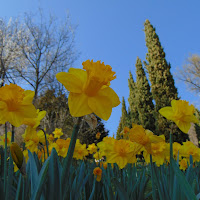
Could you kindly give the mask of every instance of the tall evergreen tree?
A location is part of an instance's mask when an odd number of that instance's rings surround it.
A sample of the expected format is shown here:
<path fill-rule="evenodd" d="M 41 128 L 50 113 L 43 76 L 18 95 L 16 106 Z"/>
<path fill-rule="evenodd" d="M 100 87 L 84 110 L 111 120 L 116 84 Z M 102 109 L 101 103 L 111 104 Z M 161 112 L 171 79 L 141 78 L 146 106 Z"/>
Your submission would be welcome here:
<path fill-rule="evenodd" d="M 130 125 L 130 127 L 132 123 L 139 124 L 140 124 L 139 119 L 139 115 L 137 105 L 136 94 L 137 92 L 136 83 L 135 83 L 131 72 L 129 72 L 129 76 L 130 78 L 128 79 L 129 93 L 129 99 L 128 97 L 129 105 L 129 114 L 128 112 Z"/>
<path fill-rule="evenodd" d="M 159 109 L 166 106 L 170 106 L 171 102 L 171 100 L 176 99 L 178 99 L 178 94 L 177 89 L 174 84 L 174 80 L 172 75 L 170 71 L 171 66 L 170 65 L 166 60 L 164 51 L 159 40 L 159 38 L 155 31 L 155 29 L 151 24 L 149 20 L 146 20 L 144 24 L 144 29 L 146 40 L 146 45 L 148 49 L 148 53 L 146 55 L 146 59 L 148 63 L 145 63 L 146 67 L 148 71 L 149 77 L 151 84 L 151 90 L 153 97 L 155 101 L 155 110 L 157 114 L 156 118 L 157 126 L 157 133 L 161 134 L 165 134 L 167 141 L 169 138 L 169 130 L 166 129 L 170 127 L 170 122 L 168 121 L 158 113 Z M 185 140 L 187 135 L 182 133 L 181 131 L 178 132 L 182 135 L 177 135 L 174 139 L 179 141 L 180 142 L 184 141 Z"/>
<path fill-rule="evenodd" d="M 120 134 L 125 126 L 128 126 L 128 114 L 126 109 L 126 105 L 124 97 L 122 99 L 122 113 L 119 124 L 117 132 L 117 134 L 116 138 L 119 139 L 121 138 Z"/>
<path fill-rule="evenodd" d="M 150 86 L 147 79 L 145 72 L 142 65 L 141 59 L 138 57 L 137 56 L 136 65 L 136 78 L 137 94 L 136 92 L 137 105 L 139 116 L 139 120 L 141 125 L 146 129 L 148 129 L 154 132 L 155 132 L 155 126 L 154 107 L 152 95 L 150 91 Z"/>

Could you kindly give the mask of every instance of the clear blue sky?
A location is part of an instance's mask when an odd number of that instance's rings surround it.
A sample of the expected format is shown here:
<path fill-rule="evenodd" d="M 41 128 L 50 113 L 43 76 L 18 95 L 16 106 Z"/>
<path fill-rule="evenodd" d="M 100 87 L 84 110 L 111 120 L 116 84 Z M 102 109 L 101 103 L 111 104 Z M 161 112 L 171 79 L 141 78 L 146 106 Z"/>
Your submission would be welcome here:
<path fill-rule="evenodd" d="M 149 19 L 152 24 L 155 28 L 165 52 L 167 61 L 171 63 L 172 68 L 171 71 L 173 75 L 178 72 L 178 68 L 184 64 L 187 57 L 192 54 L 200 54 L 200 11 L 199 13 L 200 4 L 199 0 L 192 1 L 184 0 L 169 1 L 159 0 L 142 0 L 138 1 L 130 0 L 39 0 L 7 0 L 1 2 L 0 11 L 0 17 L 14 17 L 26 11 L 36 12 L 38 7 L 41 7 L 46 13 L 50 12 L 62 19 L 65 15 L 67 10 L 70 14 L 72 23 L 78 26 L 76 33 L 76 49 L 81 52 L 81 56 L 76 62 L 74 67 L 82 67 L 81 63 L 87 59 L 100 60 L 112 66 L 114 72 L 116 70 L 117 79 L 111 82 L 111 86 L 117 93 L 121 100 L 124 95 L 128 107 L 128 101 L 129 91 L 128 87 L 129 69 L 135 75 L 135 67 L 136 57 L 138 56 L 143 60 L 145 60 L 147 49 L 145 45 L 145 38 L 143 25 L 146 19 Z M 200 98 L 196 95 L 188 90 L 184 83 L 179 81 L 174 76 L 176 85 L 180 97 L 199 107 L 199 102 Z M 121 104 L 116 108 L 114 108 L 110 119 L 105 124 L 106 128 L 110 130 L 110 134 L 116 133 L 121 114 Z"/>

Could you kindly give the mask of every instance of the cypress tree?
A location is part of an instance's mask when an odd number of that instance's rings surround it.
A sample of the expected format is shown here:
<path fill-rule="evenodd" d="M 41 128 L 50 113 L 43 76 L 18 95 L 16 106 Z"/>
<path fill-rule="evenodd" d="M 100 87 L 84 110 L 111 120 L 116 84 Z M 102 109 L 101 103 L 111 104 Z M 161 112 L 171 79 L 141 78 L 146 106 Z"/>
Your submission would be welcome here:
<path fill-rule="evenodd" d="M 152 95 L 150 91 L 150 86 L 147 79 L 145 72 L 142 65 L 141 58 L 140 60 L 138 56 L 136 62 L 136 78 L 137 94 L 136 92 L 137 105 L 139 116 L 139 120 L 141 125 L 146 129 L 148 129 L 154 132 L 155 130 L 155 124 L 154 111 L 154 107 Z"/>
<path fill-rule="evenodd" d="M 133 124 L 131 123 L 140 124 L 139 119 L 139 115 L 137 105 L 136 95 L 137 91 L 136 83 L 135 83 L 131 72 L 129 70 L 129 76 L 130 78 L 128 80 L 129 92 L 129 96 L 128 100 L 129 102 L 129 114 L 128 112 L 129 120 L 129 126 L 130 126 Z"/>
<path fill-rule="evenodd" d="M 126 105 L 124 97 L 122 99 L 122 113 L 119 124 L 117 132 L 117 134 L 116 138 L 119 139 L 121 138 L 120 134 L 125 126 L 128 126 L 128 114 L 126 109 Z"/>
<path fill-rule="evenodd" d="M 174 80 L 172 75 L 170 71 L 171 66 L 170 65 L 166 60 L 164 51 L 159 40 L 159 38 L 155 31 L 155 29 L 151 24 L 149 20 L 146 20 L 144 24 L 144 28 L 146 43 L 147 49 L 148 47 L 148 52 L 146 55 L 146 59 L 148 63 L 145 63 L 149 75 L 149 79 L 151 83 L 151 90 L 155 104 L 156 118 L 157 126 L 156 126 L 158 135 L 159 134 L 164 134 L 167 140 L 169 140 L 169 130 L 166 129 L 169 128 L 171 123 L 159 114 L 158 111 L 160 108 L 171 105 L 171 100 L 176 99 L 178 99 L 178 94 L 177 89 L 174 84 Z M 180 135 L 174 135 L 174 140 L 180 142 L 184 141 L 187 137 L 187 135 L 183 133 L 179 130 L 177 129 Z"/>

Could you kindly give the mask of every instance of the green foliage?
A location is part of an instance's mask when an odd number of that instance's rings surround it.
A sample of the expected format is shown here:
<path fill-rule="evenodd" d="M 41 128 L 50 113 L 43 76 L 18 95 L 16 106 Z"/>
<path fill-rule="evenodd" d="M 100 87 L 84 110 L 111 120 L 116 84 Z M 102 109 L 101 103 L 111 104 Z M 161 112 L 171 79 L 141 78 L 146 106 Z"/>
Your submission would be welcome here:
<path fill-rule="evenodd" d="M 68 101 L 66 95 L 62 94 L 57 94 L 56 95 L 55 90 L 47 90 L 44 94 L 43 96 L 42 96 L 38 99 L 37 108 L 41 109 L 39 110 L 44 110 L 46 111 L 46 115 L 44 119 L 43 120 L 43 127 L 46 128 L 46 132 L 48 133 L 52 133 L 55 129 L 56 128 L 62 128 L 64 134 L 65 133 L 68 137 L 72 135 L 71 134 L 73 127 L 74 124 L 73 119 L 69 112 Z"/>
<path fill-rule="evenodd" d="M 25 200 L 34 199 L 91 199 L 95 200 L 102 199 L 111 199 L 115 200 L 120 199 L 140 200 L 147 199 L 159 199 L 163 200 L 190 199 L 196 199 L 196 197 L 200 196 L 200 176 L 199 172 L 200 168 L 200 163 L 197 163 L 195 167 L 193 167 L 192 158 L 188 169 L 184 173 L 178 168 L 178 163 L 171 159 L 170 166 L 164 165 L 158 167 L 152 162 L 150 166 L 142 163 L 132 164 L 128 164 L 122 171 L 115 163 L 113 169 L 109 163 L 106 170 L 102 167 L 102 178 L 100 182 L 96 182 L 95 178 L 93 174 L 93 169 L 97 166 L 96 163 L 87 160 L 85 161 L 74 161 L 69 170 L 65 179 L 66 183 L 64 189 L 62 186 L 61 181 L 64 169 L 63 164 L 64 159 L 59 158 L 54 148 L 50 157 L 42 164 L 35 153 L 33 154 L 29 151 L 29 158 L 26 169 L 27 173 L 27 177 L 23 177 L 19 172 L 13 174 L 13 165 L 9 165 L 7 177 L 10 185 L 7 185 L 5 193 L 3 187 L 4 181 L 2 175 L 0 178 L 0 195 L 1 199 L 6 199 L 10 200 L 15 199 L 20 199 Z M 12 163 L 11 160 L 7 162 Z"/>
<path fill-rule="evenodd" d="M 171 127 L 170 126 L 170 122 L 159 114 L 158 110 L 166 106 L 170 106 L 172 99 L 178 99 L 178 94 L 177 89 L 175 85 L 173 77 L 170 71 L 171 66 L 166 60 L 164 51 L 159 40 L 159 38 L 155 31 L 155 28 L 151 24 L 149 20 L 146 20 L 144 24 L 144 29 L 145 35 L 146 45 L 148 49 L 148 53 L 146 55 L 146 60 L 145 65 L 149 75 L 149 79 L 151 83 L 151 90 L 155 104 L 156 122 L 157 134 L 164 134 L 168 142 L 169 140 L 169 136 L 167 128 Z M 176 134 L 174 140 L 181 143 L 187 139 L 188 139 L 187 135 L 183 133 L 177 128 Z"/>
<path fill-rule="evenodd" d="M 136 81 L 137 91 L 136 95 L 137 105 L 139 116 L 139 120 L 141 125 L 146 129 L 148 129 L 154 132 L 155 132 L 155 128 L 154 107 L 152 95 L 150 91 L 150 86 L 147 79 L 144 69 L 143 69 L 141 60 L 137 56 L 136 67 Z"/>
<path fill-rule="evenodd" d="M 124 97 L 122 99 L 122 113 L 119 124 L 117 132 L 116 138 L 119 139 L 121 138 L 120 134 L 123 130 L 125 126 L 129 126 L 129 122 L 128 115 L 126 108 L 126 105 Z"/>
<path fill-rule="evenodd" d="M 133 124 L 131 123 L 140 124 L 139 119 L 139 115 L 137 105 L 137 101 L 136 96 L 137 90 L 136 83 L 135 83 L 132 75 L 130 71 L 129 74 L 130 78 L 128 80 L 129 92 L 129 96 L 128 100 L 129 104 L 129 114 L 130 122 L 130 126 Z"/>

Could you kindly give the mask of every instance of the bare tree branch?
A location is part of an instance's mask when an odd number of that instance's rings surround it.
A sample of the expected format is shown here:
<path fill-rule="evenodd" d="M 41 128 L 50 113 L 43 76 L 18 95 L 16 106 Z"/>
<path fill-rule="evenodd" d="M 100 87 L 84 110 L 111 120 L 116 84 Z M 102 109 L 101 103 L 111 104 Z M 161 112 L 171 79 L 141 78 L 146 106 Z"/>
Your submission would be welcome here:
<path fill-rule="evenodd" d="M 182 68 L 177 75 L 178 79 L 186 83 L 192 91 L 196 91 L 194 92 L 199 93 L 200 91 L 200 56 L 195 54 L 193 55 L 187 59 L 187 62 Z"/>

